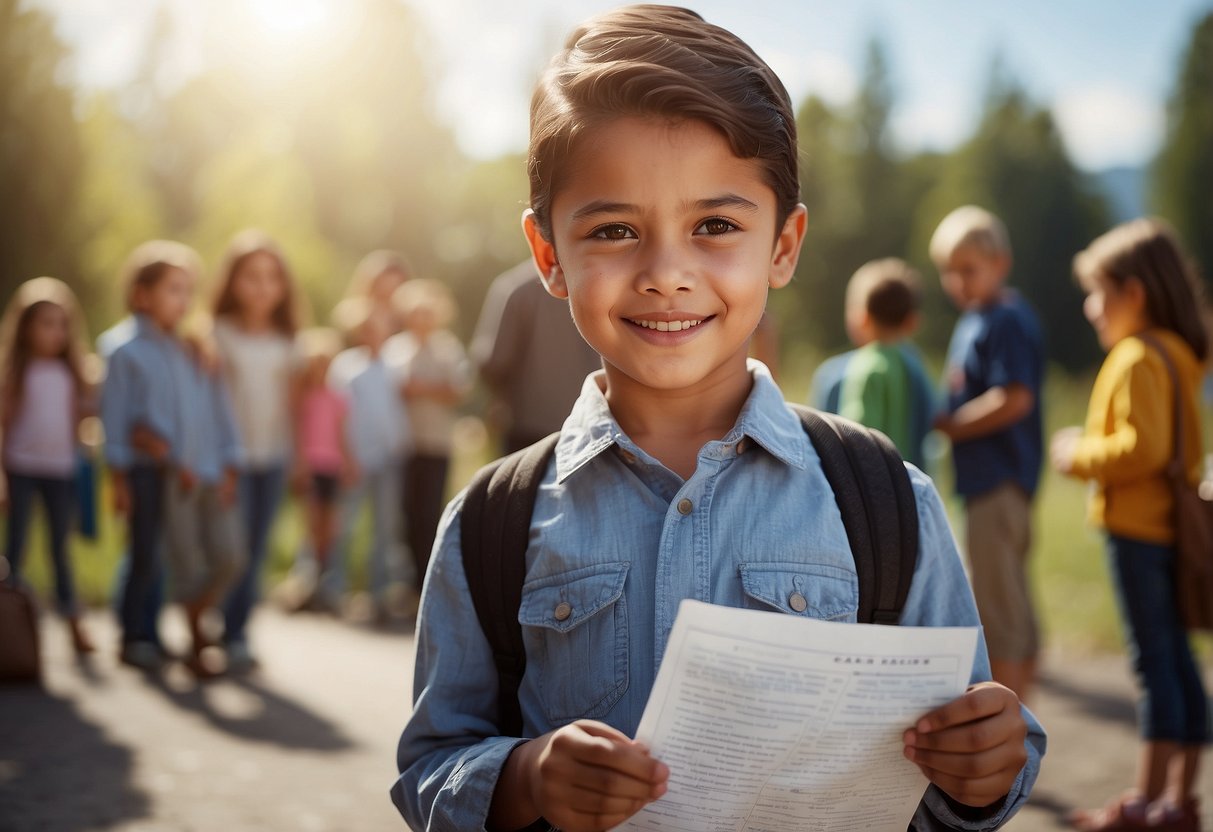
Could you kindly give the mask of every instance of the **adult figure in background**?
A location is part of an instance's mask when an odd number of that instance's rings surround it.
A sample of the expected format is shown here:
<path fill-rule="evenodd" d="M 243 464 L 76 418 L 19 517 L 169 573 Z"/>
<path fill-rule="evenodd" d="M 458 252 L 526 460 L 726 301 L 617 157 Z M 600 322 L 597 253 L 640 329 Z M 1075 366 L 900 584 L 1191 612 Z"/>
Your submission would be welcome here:
<path fill-rule="evenodd" d="M 532 443 L 561 428 L 588 374 L 601 368 L 601 359 L 585 342 L 574 325 L 567 303 L 550 296 L 540 282 L 534 264 L 529 259 L 498 276 L 489 288 L 471 347 L 471 358 L 494 399 L 492 418 L 503 429 L 504 453 L 511 453 Z"/>

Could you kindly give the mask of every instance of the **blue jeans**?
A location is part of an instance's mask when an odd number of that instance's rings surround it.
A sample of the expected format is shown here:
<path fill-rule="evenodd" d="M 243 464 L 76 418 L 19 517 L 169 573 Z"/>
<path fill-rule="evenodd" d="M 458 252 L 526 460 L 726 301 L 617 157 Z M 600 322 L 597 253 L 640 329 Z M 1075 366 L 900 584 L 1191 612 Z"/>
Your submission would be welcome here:
<path fill-rule="evenodd" d="M 55 587 L 57 607 L 63 616 L 72 616 L 79 614 L 67 547 L 74 503 L 75 485 L 73 478 L 56 478 L 24 475 L 8 472 L 8 479 L 10 503 L 5 551 L 14 577 L 18 576 L 26 547 L 29 522 L 32 514 L 35 495 L 41 496 L 47 522 L 48 535 L 55 578 Z"/>
<path fill-rule="evenodd" d="M 126 474 L 130 497 L 127 569 L 120 604 L 120 615 L 123 643 L 140 641 L 157 642 L 154 621 L 149 621 L 149 609 L 152 605 L 152 597 L 161 581 L 162 569 L 160 550 L 164 511 L 165 473 L 161 467 L 149 465 L 135 465 Z"/>
<path fill-rule="evenodd" d="M 274 517 L 282 497 L 285 484 L 286 467 L 284 463 L 260 469 L 248 469 L 241 473 L 238 484 L 238 495 L 243 521 L 248 560 L 243 572 L 229 591 L 224 605 L 225 627 L 225 642 L 246 642 L 246 628 L 253 608 L 260 596 L 261 575 L 268 551 L 268 540 Z"/>
<path fill-rule="evenodd" d="M 399 523 L 401 500 L 400 463 L 389 462 L 381 468 L 362 472 L 358 482 L 348 489 L 342 501 L 339 537 L 326 568 L 319 581 L 322 592 L 332 598 L 338 598 L 346 589 L 346 570 L 351 554 L 352 539 L 363 503 L 370 500 L 372 530 L 369 557 L 369 589 L 373 596 L 380 599 L 392 583 L 411 578 L 403 572 L 412 570 L 403 561 L 400 544 Z"/>
<path fill-rule="evenodd" d="M 1117 600 L 1123 619 L 1129 656 L 1142 693 L 1138 708 L 1142 739 L 1153 741 L 1171 741 L 1190 745 L 1208 742 L 1210 735 L 1208 702 L 1178 609 L 1174 579 L 1176 551 L 1173 547 L 1129 539 L 1109 534 L 1108 553 Z"/>

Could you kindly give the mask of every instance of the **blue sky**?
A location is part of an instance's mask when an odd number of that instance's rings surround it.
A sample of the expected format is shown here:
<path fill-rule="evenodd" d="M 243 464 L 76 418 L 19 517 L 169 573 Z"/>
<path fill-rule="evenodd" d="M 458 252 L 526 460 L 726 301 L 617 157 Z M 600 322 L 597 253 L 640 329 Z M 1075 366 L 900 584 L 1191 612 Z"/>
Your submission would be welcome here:
<path fill-rule="evenodd" d="M 1087 170 L 1148 162 L 1162 137 L 1166 99 L 1193 22 L 1213 8 L 1209 0 L 1158 0 L 1150 3 L 1122 0 L 1023 0 L 995 3 L 954 0 L 701 0 L 687 3 L 706 18 L 735 31 L 776 69 L 797 101 L 813 92 L 836 104 L 848 101 L 859 79 L 866 43 L 875 35 L 885 42 L 898 95 L 893 127 L 897 145 L 906 150 L 951 147 L 971 130 L 993 56 L 997 53 L 1036 100 L 1052 108 L 1072 156 Z M 415 6 L 429 27 L 439 112 L 455 129 L 461 148 L 478 157 L 490 157 L 525 146 L 528 91 L 538 68 L 574 23 L 617 4 L 595 0 L 400 0 Z M 197 33 L 222 29 L 234 9 L 263 28 L 264 44 L 301 52 L 308 39 L 331 35 L 350 6 L 338 0 L 164 0 L 179 24 L 174 65 L 165 69 L 164 84 L 178 83 L 216 59 L 213 43 Z M 134 71 L 156 4 L 148 0 L 31 0 L 56 14 L 58 31 L 78 52 L 72 75 L 82 86 L 103 87 L 121 83 Z"/>

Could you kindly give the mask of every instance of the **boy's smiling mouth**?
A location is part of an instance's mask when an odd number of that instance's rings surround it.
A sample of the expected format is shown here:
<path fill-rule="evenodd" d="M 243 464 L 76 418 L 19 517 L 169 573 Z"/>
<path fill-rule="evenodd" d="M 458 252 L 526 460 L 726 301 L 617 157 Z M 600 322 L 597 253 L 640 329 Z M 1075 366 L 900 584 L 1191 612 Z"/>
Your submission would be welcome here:
<path fill-rule="evenodd" d="M 625 320 L 634 325 L 645 329 L 660 332 L 679 332 L 691 329 L 715 317 L 716 316 L 703 316 L 680 312 L 634 317 L 625 317 Z"/>

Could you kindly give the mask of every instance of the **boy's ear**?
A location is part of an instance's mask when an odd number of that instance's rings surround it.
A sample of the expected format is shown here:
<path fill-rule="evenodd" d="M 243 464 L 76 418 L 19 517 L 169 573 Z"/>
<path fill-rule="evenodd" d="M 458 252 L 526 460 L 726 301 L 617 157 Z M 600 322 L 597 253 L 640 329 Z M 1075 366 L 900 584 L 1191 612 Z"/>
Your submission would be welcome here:
<path fill-rule="evenodd" d="M 807 226 L 807 210 L 804 204 L 797 204 L 785 221 L 783 227 L 776 238 L 768 282 L 771 288 L 781 288 L 789 282 L 794 274 Z"/>
<path fill-rule="evenodd" d="M 554 244 L 545 238 L 533 211 L 527 208 L 522 215 L 523 231 L 531 251 L 533 260 L 545 287 L 552 296 L 562 299 L 568 299 L 567 286 L 557 258 Z"/>

